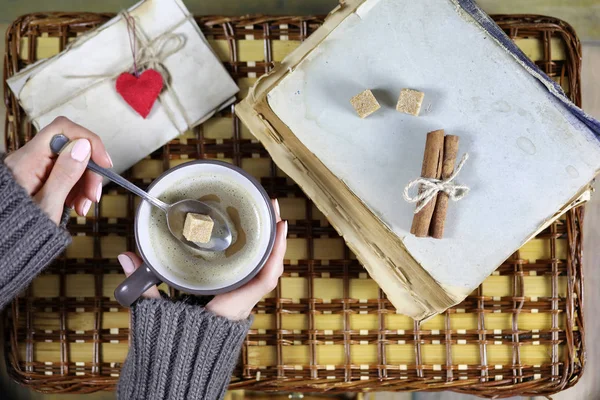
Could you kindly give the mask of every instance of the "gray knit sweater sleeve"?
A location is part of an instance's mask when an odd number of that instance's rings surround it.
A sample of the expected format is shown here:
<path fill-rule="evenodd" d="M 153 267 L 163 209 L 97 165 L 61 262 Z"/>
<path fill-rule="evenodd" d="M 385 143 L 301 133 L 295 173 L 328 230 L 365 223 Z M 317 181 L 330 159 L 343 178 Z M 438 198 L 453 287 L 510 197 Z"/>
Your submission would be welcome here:
<path fill-rule="evenodd" d="M 118 399 L 126 400 L 149 399 L 197 399 L 210 400 L 223 398 L 239 356 L 240 350 L 252 322 L 252 317 L 242 321 L 232 321 L 214 314 L 201 307 L 184 302 L 175 302 L 165 299 L 142 299 L 132 306 L 130 349 L 122 370 L 118 388 Z"/>
<path fill-rule="evenodd" d="M 118 398 L 127 400 L 148 399 L 218 399 L 223 397 L 227 388 L 243 342 L 252 322 L 252 318 L 236 322 L 216 315 L 199 306 L 184 302 L 175 302 L 165 299 L 142 299 L 132 307 L 131 338 L 130 348 L 118 387 Z M 0 310 L 14 298 L 56 257 L 67 247 L 71 240 L 68 232 L 54 223 L 33 201 L 26 191 L 17 184 L 8 167 L 0 160 Z"/>
<path fill-rule="evenodd" d="M 0 310 L 14 298 L 56 257 L 65 250 L 71 239 L 67 231 L 55 224 L 33 201 L 26 191 L 17 184 L 9 169 L 4 163 L 0 161 Z"/>

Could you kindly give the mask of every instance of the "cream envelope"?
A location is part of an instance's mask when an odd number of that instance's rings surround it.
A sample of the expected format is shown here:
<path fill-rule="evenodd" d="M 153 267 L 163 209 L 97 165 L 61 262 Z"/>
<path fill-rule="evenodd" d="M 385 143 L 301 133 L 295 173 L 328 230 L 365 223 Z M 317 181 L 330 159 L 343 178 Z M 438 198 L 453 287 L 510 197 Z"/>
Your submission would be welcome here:
<path fill-rule="evenodd" d="M 79 38 L 58 55 L 38 62 L 8 80 L 8 85 L 19 99 L 21 105 L 38 129 L 50 123 L 56 116 L 65 116 L 91 130 L 101 136 L 113 160 L 116 172 L 122 172 L 189 128 L 199 125 L 219 110 L 234 102 L 238 88 L 212 50 L 192 16 L 180 0 L 147 0 L 136 4 L 126 12 L 134 18 L 138 40 L 138 49 L 146 47 L 147 54 L 152 54 L 167 78 L 167 82 L 147 119 L 142 118 L 127 104 L 115 90 L 116 77 L 122 72 L 131 71 L 133 60 L 126 18 L 122 13 L 97 29 Z"/>

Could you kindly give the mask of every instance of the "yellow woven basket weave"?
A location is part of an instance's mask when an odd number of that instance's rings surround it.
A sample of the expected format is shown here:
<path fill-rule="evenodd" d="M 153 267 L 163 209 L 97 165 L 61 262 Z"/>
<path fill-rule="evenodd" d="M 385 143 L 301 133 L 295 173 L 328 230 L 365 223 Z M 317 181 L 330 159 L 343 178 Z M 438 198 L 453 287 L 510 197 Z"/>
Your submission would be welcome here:
<path fill-rule="evenodd" d="M 581 236 L 582 208 L 574 209 L 519 250 L 460 305 L 421 325 L 396 313 L 374 281 L 370 279 L 333 228 L 296 185 L 277 168 L 261 146 L 229 109 L 163 147 L 129 170 L 126 177 L 143 187 L 168 168 L 195 158 L 217 158 L 239 165 L 259 179 L 272 197 L 279 197 L 283 217 L 291 222 L 285 272 L 277 289 L 257 305 L 254 325 L 246 341 L 230 387 L 257 390 L 312 391 L 413 390 L 452 390 L 486 396 L 510 396 L 520 394 L 549 394 L 575 384 L 582 372 L 584 361 L 582 298 Z M 69 227 L 75 242 L 13 305 L 7 317 L 7 352 L 12 376 L 21 383 L 41 392 L 88 392 L 114 389 L 128 346 L 129 314 L 114 301 L 113 290 L 123 277 L 115 258 L 120 252 L 135 249 L 132 225 L 138 199 L 114 186 L 107 187 L 101 202 L 84 218 L 73 218 Z M 197 20 L 214 49 L 241 88 L 240 99 L 257 78 L 282 59 L 320 25 L 322 19 L 314 17 L 204 17 Z M 580 105 L 580 44 L 570 25 L 549 17 L 521 16 L 495 16 L 495 20 L 544 71 L 559 82 L 576 104 Z M 112 15 L 84 13 L 48 13 L 27 15 L 14 22 L 6 34 L 5 79 L 39 59 L 56 54 L 76 36 L 105 22 Z M 19 149 L 35 132 L 5 85 L 7 148 Z"/>

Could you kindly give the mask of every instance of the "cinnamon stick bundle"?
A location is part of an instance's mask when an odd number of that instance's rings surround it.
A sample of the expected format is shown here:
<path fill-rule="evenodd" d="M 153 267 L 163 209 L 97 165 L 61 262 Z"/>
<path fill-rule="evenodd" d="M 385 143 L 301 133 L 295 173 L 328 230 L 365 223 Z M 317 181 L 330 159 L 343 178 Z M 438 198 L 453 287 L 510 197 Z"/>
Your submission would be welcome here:
<path fill-rule="evenodd" d="M 431 237 L 441 239 L 443 236 L 448 205 L 449 199 L 448 193 L 443 192 L 438 193 L 429 233 Z M 459 142 L 459 137 L 454 135 L 447 135 L 444 139 L 443 161 L 441 179 L 448 179 L 454 172 L 455 164 L 458 152 Z"/>
<path fill-rule="evenodd" d="M 424 178 L 429 178 L 440 179 L 442 174 L 442 170 L 444 146 L 444 130 L 438 130 L 427 133 L 421 176 Z M 422 209 L 418 213 L 414 215 L 411 228 L 411 233 L 418 237 L 424 237 L 428 236 L 430 229 L 430 225 L 435 208 L 436 198 L 434 198 Z M 418 202 L 417 207 L 420 205 Z"/>

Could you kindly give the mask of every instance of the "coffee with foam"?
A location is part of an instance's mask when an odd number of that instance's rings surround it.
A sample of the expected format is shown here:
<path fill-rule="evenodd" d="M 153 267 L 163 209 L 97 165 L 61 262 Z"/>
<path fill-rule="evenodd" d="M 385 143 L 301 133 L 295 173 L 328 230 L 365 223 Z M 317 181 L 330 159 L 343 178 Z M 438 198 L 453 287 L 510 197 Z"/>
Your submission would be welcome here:
<path fill-rule="evenodd" d="M 169 231 L 164 212 L 154 207 L 150 214 L 149 232 L 151 244 L 161 264 L 188 287 L 223 287 L 246 275 L 252 261 L 257 258 L 257 253 L 261 251 L 262 236 L 269 235 L 268 223 L 259 211 L 257 201 L 246 189 L 229 177 L 212 174 L 189 176 L 174 182 L 157 196 L 163 201 L 170 204 L 185 199 L 198 199 L 218 209 L 226 216 L 233 235 L 232 245 L 225 252 L 205 252 L 188 247 L 177 240 Z"/>

